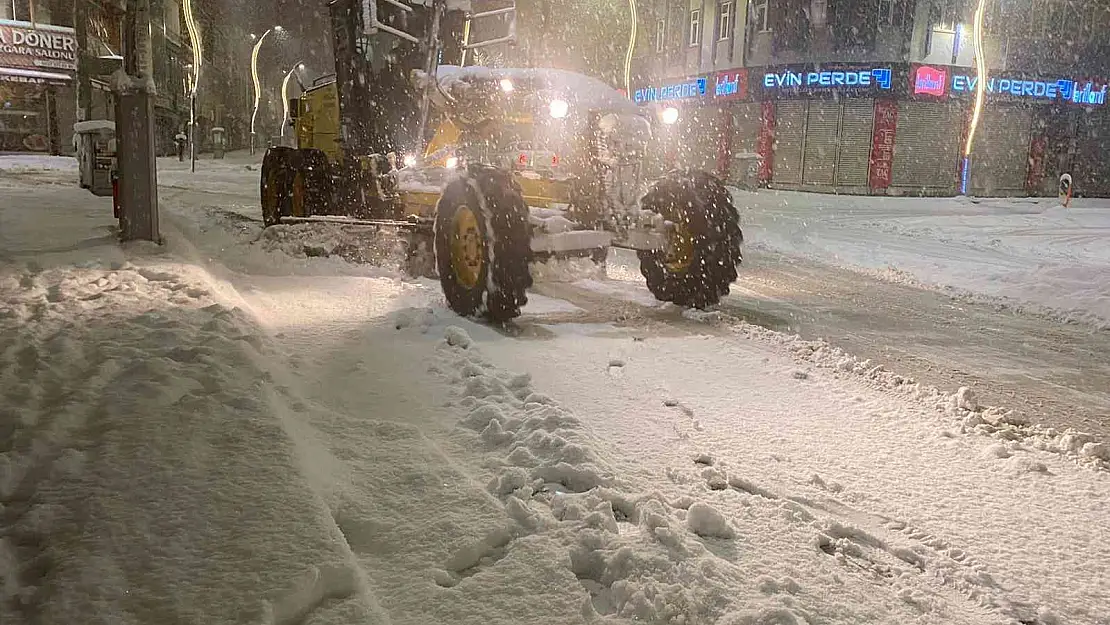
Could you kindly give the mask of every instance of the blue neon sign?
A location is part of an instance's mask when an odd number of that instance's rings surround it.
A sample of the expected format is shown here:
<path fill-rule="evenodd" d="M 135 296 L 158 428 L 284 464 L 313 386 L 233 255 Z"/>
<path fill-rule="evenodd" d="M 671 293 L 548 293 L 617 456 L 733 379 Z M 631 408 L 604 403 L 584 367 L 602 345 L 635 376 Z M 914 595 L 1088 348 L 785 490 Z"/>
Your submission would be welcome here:
<path fill-rule="evenodd" d="M 1109 86 L 1103 85 L 1099 90 L 1091 81 L 1084 84 L 1068 79 L 1059 79 L 1055 81 L 1043 81 L 1008 78 L 989 78 L 986 84 L 986 91 L 991 94 L 999 94 L 1025 98 L 1057 100 L 1085 105 L 1105 105 Z M 978 77 L 963 75 L 953 75 L 952 89 L 953 93 L 974 93 L 978 85 Z"/>
<path fill-rule="evenodd" d="M 769 72 L 763 76 L 763 88 L 768 89 L 785 89 L 794 88 L 817 89 L 852 88 L 865 88 L 876 87 L 886 90 L 892 89 L 892 71 L 889 67 L 858 70 L 836 70 L 809 72 L 797 72 L 788 70 L 781 72 Z"/>
<path fill-rule="evenodd" d="M 634 101 L 639 104 L 648 102 L 674 100 L 704 97 L 708 94 L 708 78 L 700 77 L 686 82 L 647 87 L 634 91 Z"/>

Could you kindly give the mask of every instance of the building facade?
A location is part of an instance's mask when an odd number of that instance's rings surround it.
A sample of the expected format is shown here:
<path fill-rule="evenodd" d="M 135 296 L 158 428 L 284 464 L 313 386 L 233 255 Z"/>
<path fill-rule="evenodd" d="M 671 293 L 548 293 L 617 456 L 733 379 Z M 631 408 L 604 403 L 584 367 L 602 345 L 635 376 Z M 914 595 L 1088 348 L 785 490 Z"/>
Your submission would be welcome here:
<path fill-rule="evenodd" d="M 18 0 L 0 3 L 0 151 L 34 151 L 60 153 L 69 144 L 74 118 L 74 99 L 73 80 L 77 65 L 77 49 L 75 32 L 73 28 L 73 3 L 62 0 Z"/>
<path fill-rule="evenodd" d="M 0 151 L 34 151 L 61 154 L 73 153 L 72 129 L 79 116 L 77 101 L 78 62 L 82 56 L 92 60 L 118 60 L 121 54 L 121 16 L 106 2 L 94 0 L 6 0 L 0 3 Z M 250 84 L 249 57 L 251 42 L 247 31 L 223 0 L 193 0 L 205 55 L 198 92 L 198 144 L 203 148 L 209 144 L 213 125 L 227 128 L 230 148 L 246 146 L 249 118 L 253 100 Z M 156 152 L 160 155 L 174 154 L 176 133 L 188 131 L 190 80 L 193 56 L 182 9 L 182 0 L 151 0 L 151 39 L 156 91 L 154 102 Z M 107 76 L 92 75 L 89 105 L 90 119 L 114 119 L 114 98 Z M 82 46 L 75 28 L 76 14 L 84 18 L 86 41 Z"/>
<path fill-rule="evenodd" d="M 752 152 L 761 156 L 759 181 L 770 187 L 864 194 L 952 195 L 964 189 L 978 195 L 1039 195 L 1054 192 L 1058 173 L 1072 172 L 1078 193 L 1110 195 L 1110 166 L 1105 164 L 1110 132 L 1106 101 L 1109 60 L 1105 33 L 1110 24 L 1110 7 L 1096 0 L 986 0 L 984 45 L 987 66 L 986 99 L 974 139 L 971 164 L 965 179 L 962 165 L 977 85 L 972 23 L 977 2 L 966 0 L 659 0 L 641 3 L 640 30 L 646 34 L 637 49 L 635 101 L 680 108 L 680 121 L 667 140 L 680 147 L 680 159 L 737 179 Z"/>

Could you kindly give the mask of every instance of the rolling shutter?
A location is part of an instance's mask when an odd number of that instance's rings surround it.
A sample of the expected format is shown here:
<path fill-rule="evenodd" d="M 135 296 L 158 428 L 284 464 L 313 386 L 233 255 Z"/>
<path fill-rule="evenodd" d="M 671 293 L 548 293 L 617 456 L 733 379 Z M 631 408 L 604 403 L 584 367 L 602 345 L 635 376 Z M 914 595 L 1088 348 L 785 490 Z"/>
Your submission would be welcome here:
<path fill-rule="evenodd" d="M 731 153 L 734 155 L 751 154 L 759 152 L 757 147 L 762 121 L 761 108 L 759 103 L 745 103 L 731 106 L 732 122 Z M 731 161 L 729 167 L 729 180 L 753 185 L 757 184 L 757 180 L 752 179 L 752 169 L 756 169 L 754 176 L 758 176 L 756 161 L 736 155 Z"/>
<path fill-rule="evenodd" d="M 836 185 L 866 187 L 868 183 L 868 172 L 874 122 L 874 100 L 849 100 L 844 102 L 839 132 L 839 151 L 837 160 Z"/>
<path fill-rule="evenodd" d="M 1016 191 L 1023 192 L 1028 169 L 1032 128 L 1032 111 L 1015 107 L 997 107 L 984 110 L 972 153 L 971 182 L 972 192 L 985 195 L 1010 194 Z"/>
<path fill-rule="evenodd" d="M 802 164 L 803 150 L 806 128 L 806 103 L 802 101 L 779 101 L 776 106 L 773 178 L 775 182 L 798 184 L 802 182 Z"/>
<path fill-rule="evenodd" d="M 840 113 L 840 104 L 832 101 L 815 101 L 809 101 L 803 160 L 803 183 L 811 185 L 833 185 L 835 181 L 837 141 Z"/>
<path fill-rule="evenodd" d="M 684 112 L 687 116 L 684 125 L 684 138 L 683 145 L 684 155 L 687 160 L 686 166 L 711 172 L 716 172 L 720 131 L 720 113 L 717 107 L 704 106 L 688 107 Z"/>
<path fill-rule="evenodd" d="M 900 101 L 892 171 L 892 186 L 928 189 L 956 189 L 957 179 L 962 116 L 957 108 L 944 103 Z"/>
<path fill-rule="evenodd" d="M 1076 152 L 1074 163 L 1073 181 L 1075 194 L 1087 196 L 1110 196 L 1110 160 L 1107 156 L 1107 151 L 1110 147 L 1110 116 L 1105 113 L 1085 112 L 1080 114 L 1077 125 Z"/>

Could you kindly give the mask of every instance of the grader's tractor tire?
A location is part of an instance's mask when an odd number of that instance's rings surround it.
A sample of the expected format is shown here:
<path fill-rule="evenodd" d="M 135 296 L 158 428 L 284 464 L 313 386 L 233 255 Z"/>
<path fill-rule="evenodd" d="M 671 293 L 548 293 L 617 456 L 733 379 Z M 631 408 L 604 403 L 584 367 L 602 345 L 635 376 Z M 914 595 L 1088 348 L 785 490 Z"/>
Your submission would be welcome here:
<path fill-rule="evenodd" d="M 438 201 L 434 230 L 436 266 L 444 293 L 451 309 L 462 316 L 482 316 L 499 324 L 520 315 L 521 307 L 527 303 L 526 291 L 533 285 L 529 265 L 532 256 L 527 206 L 520 188 L 508 172 L 484 165 L 470 165 L 464 175 L 448 184 Z"/>
<path fill-rule="evenodd" d="M 260 197 L 264 226 L 268 227 L 280 223 L 282 215 L 289 215 L 295 156 L 295 150 L 287 147 L 278 146 L 269 148 L 266 153 L 262 164 L 260 180 Z"/>
<path fill-rule="evenodd" d="M 296 168 L 293 173 L 291 185 L 291 212 L 293 216 L 302 217 L 330 214 L 332 201 L 331 179 L 328 159 L 322 151 L 315 149 L 305 149 L 296 151 Z"/>
<path fill-rule="evenodd" d="M 739 223 L 739 216 L 730 194 L 718 178 L 706 172 L 695 170 L 678 170 L 670 173 L 653 185 L 642 201 L 642 208 L 660 214 L 675 225 L 671 251 L 639 251 L 641 270 L 653 295 L 659 300 L 683 306 L 702 309 L 718 303 L 738 276 L 736 267 L 742 260 L 743 235 Z"/>

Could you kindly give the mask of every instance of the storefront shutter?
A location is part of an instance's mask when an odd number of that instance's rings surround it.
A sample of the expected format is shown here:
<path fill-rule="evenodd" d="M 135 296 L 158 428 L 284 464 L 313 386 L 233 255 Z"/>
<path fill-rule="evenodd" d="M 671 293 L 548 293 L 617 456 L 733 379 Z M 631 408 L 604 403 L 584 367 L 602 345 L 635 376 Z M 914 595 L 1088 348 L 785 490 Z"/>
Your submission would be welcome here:
<path fill-rule="evenodd" d="M 1077 123 L 1076 156 L 1072 169 L 1075 194 L 1087 196 L 1110 196 L 1110 128 L 1110 115 L 1103 111 L 1096 112 L 1081 112 Z"/>
<path fill-rule="evenodd" d="M 892 186 L 937 190 L 951 190 L 956 188 L 959 156 L 962 116 L 957 108 L 945 103 L 902 101 L 899 105 L 894 157 L 892 169 Z"/>
<path fill-rule="evenodd" d="M 717 171 L 717 161 L 720 137 L 720 114 L 718 108 L 707 106 L 686 107 L 683 113 L 688 116 L 684 123 L 683 151 L 687 161 L 686 166 L 713 172 Z"/>
<path fill-rule="evenodd" d="M 733 105 L 730 110 L 733 118 L 732 123 L 732 131 L 731 148 L 732 154 L 737 155 L 756 153 L 761 123 L 761 109 L 759 103 L 745 103 Z M 731 161 L 729 178 L 733 181 L 754 182 L 748 180 L 753 162 L 749 158 L 737 157 Z"/>
<path fill-rule="evenodd" d="M 835 180 L 838 129 L 841 109 L 838 102 L 813 100 L 809 102 L 803 161 L 803 183 L 811 185 L 833 185 Z"/>
<path fill-rule="evenodd" d="M 1028 170 L 1032 125 L 1032 111 L 1016 106 L 1001 106 L 984 109 L 972 151 L 971 186 L 972 193 L 987 195 L 1007 195 L 1023 191 Z"/>
<path fill-rule="evenodd" d="M 776 108 L 774 154 L 773 181 L 788 184 L 798 184 L 802 182 L 802 160 L 806 126 L 806 103 L 802 101 L 779 101 Z"/>
<path fill-rule="evenodd" d="M 866 187 L 868 183 L 868 170 L 874 120 L 874 100 L 848 100 L 844 102 L 839 133 L 839 152 L 837 160 L 836 182 L 837 186 L 847 186 Z"/>

